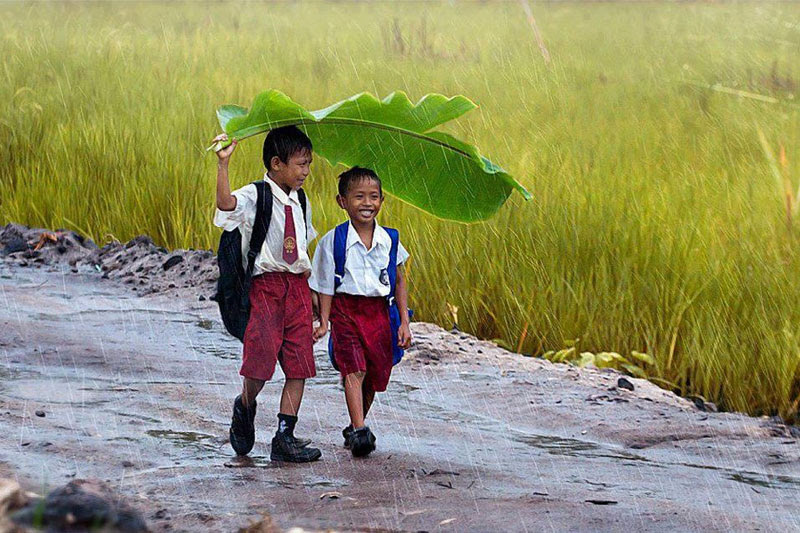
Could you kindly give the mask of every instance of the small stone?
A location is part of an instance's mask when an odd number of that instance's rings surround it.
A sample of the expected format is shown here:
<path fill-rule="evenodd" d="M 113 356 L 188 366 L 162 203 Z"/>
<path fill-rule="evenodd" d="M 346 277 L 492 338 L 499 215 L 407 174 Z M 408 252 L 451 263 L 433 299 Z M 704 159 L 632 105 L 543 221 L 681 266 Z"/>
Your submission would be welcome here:
<path fill-rule="evenodd" d="M 174 255 L 164 262 L 162 266 L 165 271 L 169 270 L 169 269 L 178 264 L 184 261 L 183 257 L 178 255 Z"/>
<path fill-rule="evenodd" d="M 134 466 L 134 463 L 130 461 L 126 460 L 121 462 L 122 466 L 126 468 L 130 468 Z"/>
<path fill-rule="evenodd" d="M 73 480 L 68 484 L 49 493 L 43 501 L 32 502 L 15 514 L 14 519 L 16 523 L 27 526 L 42 525 L 49 531 L 108 531 L 145 532 L 149 530 L 141 514 L 126 503 L 106 483 L 96 480 Z"/>
<path fill-rule="evenodd" d="M 8 242 L 3 250 L 2 255 L 6 255 L 23 251 L 29 248 L 23 238 L 17 237 L 18 238 L 13 238 Z"/>
<path fill-rule="evenodd" d="M 153 244 L 152 240 L 149 236 L 145 235 L 140 235 L 132 239 L 127 243 L 126 242 L 125 248 L 128 249 L 133 247 L 137 245 L 141 245 L 148 246 Z"/>
<path fill-rule="evenodd" d="M 205 301 L 206 299 L 207 298 L 203 295 L 200 295 L 199 297 L 199 301 Z"/>
<path fill-rule="evenodd" d="M 46 415 L 46 413 L 42 410 L 36 410 L 35 412 L 35 416 L 44 418 Z"/>
<path fill-rule="evenodd" d="M 623 389 L 629 390 L 630 391 L 634 391 L 635 388 L 633 384 L 627 379 L 623 377 L 620 377 L 617 382 L 617 387 Z"/>

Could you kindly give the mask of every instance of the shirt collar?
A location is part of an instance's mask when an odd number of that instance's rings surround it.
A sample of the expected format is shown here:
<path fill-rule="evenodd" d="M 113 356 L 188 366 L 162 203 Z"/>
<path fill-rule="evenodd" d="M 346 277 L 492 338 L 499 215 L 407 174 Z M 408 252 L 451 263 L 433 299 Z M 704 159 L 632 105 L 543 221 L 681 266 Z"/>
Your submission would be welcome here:
<path fill-rule="evenodd" d="M 298 191 L 292 189 L 288 195 L 287 195 L 279 185 L 265 172 L 264 177 L 264 181 L 268 183 L 275 198 L 284 205 L 288 205 L 290 201 L 299 205 Z"/>
<path fill-rule="evenodd" d="M 373 233 L 373 249 L 379 245 L 390 249 L 391 243 L 391 239 L 387 232 L 375 221 L 375 225 Z M 346 245 L 347 249 L 360 243 L 366 249 L 351 221 L 348 224 L 348 229 Z"/>

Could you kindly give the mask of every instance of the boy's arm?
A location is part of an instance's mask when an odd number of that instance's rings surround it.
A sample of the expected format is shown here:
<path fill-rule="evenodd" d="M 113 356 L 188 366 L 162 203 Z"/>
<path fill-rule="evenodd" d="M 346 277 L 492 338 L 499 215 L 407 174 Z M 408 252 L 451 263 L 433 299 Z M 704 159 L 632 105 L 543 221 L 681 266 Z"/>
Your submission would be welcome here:
<path fill-rule="evenodd" d="M 319 293 L 320 313 L 320 325 L 314 330 L 313 339 L 315 342 L 325 335 L 328 330 L 328 324 L 333 296 L 322 293 Z"/>
<path fill-rule="evenodd" d="M 231 193 L 228 175 L 228 164 L 231 156 L 237 145 L 237 141 L 233 140 L 232 144 L 216 153 L 218 159 L 216 193 L 216 204 L 217 208 L 223 211 L 231 211 L 235 209 L 237 204 L 237 199 Z M 227 134 L 219 134 L 213 141 L 227 140 Z"/>
<path fill-rule="evenodd" d="M 319 294 L 316 290 L 311 289 L 312 312 L 312 316 L 314 320 L 319 320 L 320 316 L 320 309 Z"/>
<path fill-rule="evenodd" d="M 398 346 L 405 349 L 410 346 L 412 338 L 410 330 L 407 301 L 408 297 L 407 288 L 404 277 L 404 269 L 402 265 L 398 265 L 397 270 L 396 286 L 395 291 L 395 297 L 400 317 L 401 323 L 398 332 Z"/>

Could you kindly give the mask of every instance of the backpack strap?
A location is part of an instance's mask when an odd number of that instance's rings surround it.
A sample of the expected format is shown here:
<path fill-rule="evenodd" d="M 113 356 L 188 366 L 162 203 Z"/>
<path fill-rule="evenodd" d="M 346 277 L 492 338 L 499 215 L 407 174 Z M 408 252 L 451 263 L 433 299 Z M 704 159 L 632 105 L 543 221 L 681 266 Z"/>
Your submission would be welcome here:
<path fill-rule="evenodd" d="M 246 278 L 249 279 L 252 275 L 256 258 L 262 247 L 266 237 L 272 216 L 273 195 L 271 194 L 271 190 L 267 190 L 267 185 L 262 179 L 253 183 L 256 187 L 257 193 L 256 211 L 255 218 L 247 255 L 247 261 Z"/>
<path fill-rule="evenodd" d="M 342 283 L 345 271 L 346 251 L 346 245 L 349 226 L 349 220 L 335 227 L 333 248 L 334 264 L 335 268 L 334 287 L 334 293 Z"/>
<path fill-rule="evenodd" d="M 301 187 L 298 191 L 298 199 L 301 206 L 303 216 L 303 220 L 306 231 L 306 240 L 308 240 L 308 233 L 307 210 L 307 200 L 305 192 Z"/>
<path fill-rule="evenodd" d="M 384 227 L 384 229 L 389 235 L 391 240 L 391 244 L 389 258 L 389 263 L 387 267 L 387 272 L 389 277 L 390 287 L 390 293 L 387 299 L 390 306 L 394 304 L 397 272 L 397 259 L 399 244 L 399 233 L 396 229 Z"/>

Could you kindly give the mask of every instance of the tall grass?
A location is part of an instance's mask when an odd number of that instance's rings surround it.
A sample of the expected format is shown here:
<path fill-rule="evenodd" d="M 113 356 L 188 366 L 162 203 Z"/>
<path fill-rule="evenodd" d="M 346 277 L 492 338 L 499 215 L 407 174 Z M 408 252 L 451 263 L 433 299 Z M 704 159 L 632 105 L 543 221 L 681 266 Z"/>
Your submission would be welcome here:
<path fill-rule="evenodd" d="M 695 88 L 683 82 L 716 83 L 789 100 L 795 96 L 800 54 L 800 6 L 788 4 L 536 4 L 536 19 L 553 61 L 546 67 L 519 3 L 384 5 L 380 4 L 5 4 L 0 28 L 0 220 L 81 230 L 99 241 L 148 233 L 165 246 L 213 248 L 219 232 L 211 225 L 216 160 L 202 151 L 217 130 L 213 110 L 222 103 L 248 104 L 259 91 L 275 87 L 314 109 L 365 89 L 382 95 L 399 88 L 416 98 L 430 91 L 471 96 L 482 107 L 451 130 L 473 141 L 536 194 L 528 204 L 515 197 L 489 223 L 466 226 L 440 221 L 389 198 L 381 222 L 398 227 L 411 253 L 411 298 L 419 319 L 451 325 L 447 302 L 459 306 L 460 327 L 535 355 L 576 340 L 582 350 L 652 353 L 657 363 L 648 372 L 730 409 L 795 418 L 800 398 L 800 227 L 786 215 L 784 186 L 777 185 L 757 131 L 771 148 L 786 147 L 784 171 L 796 188 L 800 170 L 798 111 L 792 105 L 761 103 Z M 336 170 L 318 159 L 308 187 L 317 227 L 326 231 L 343 218 L 334 201 Z M 242 143 L 231 162 L 234 185 L 240 186 L 262 175 L 258 140 Z"/>

